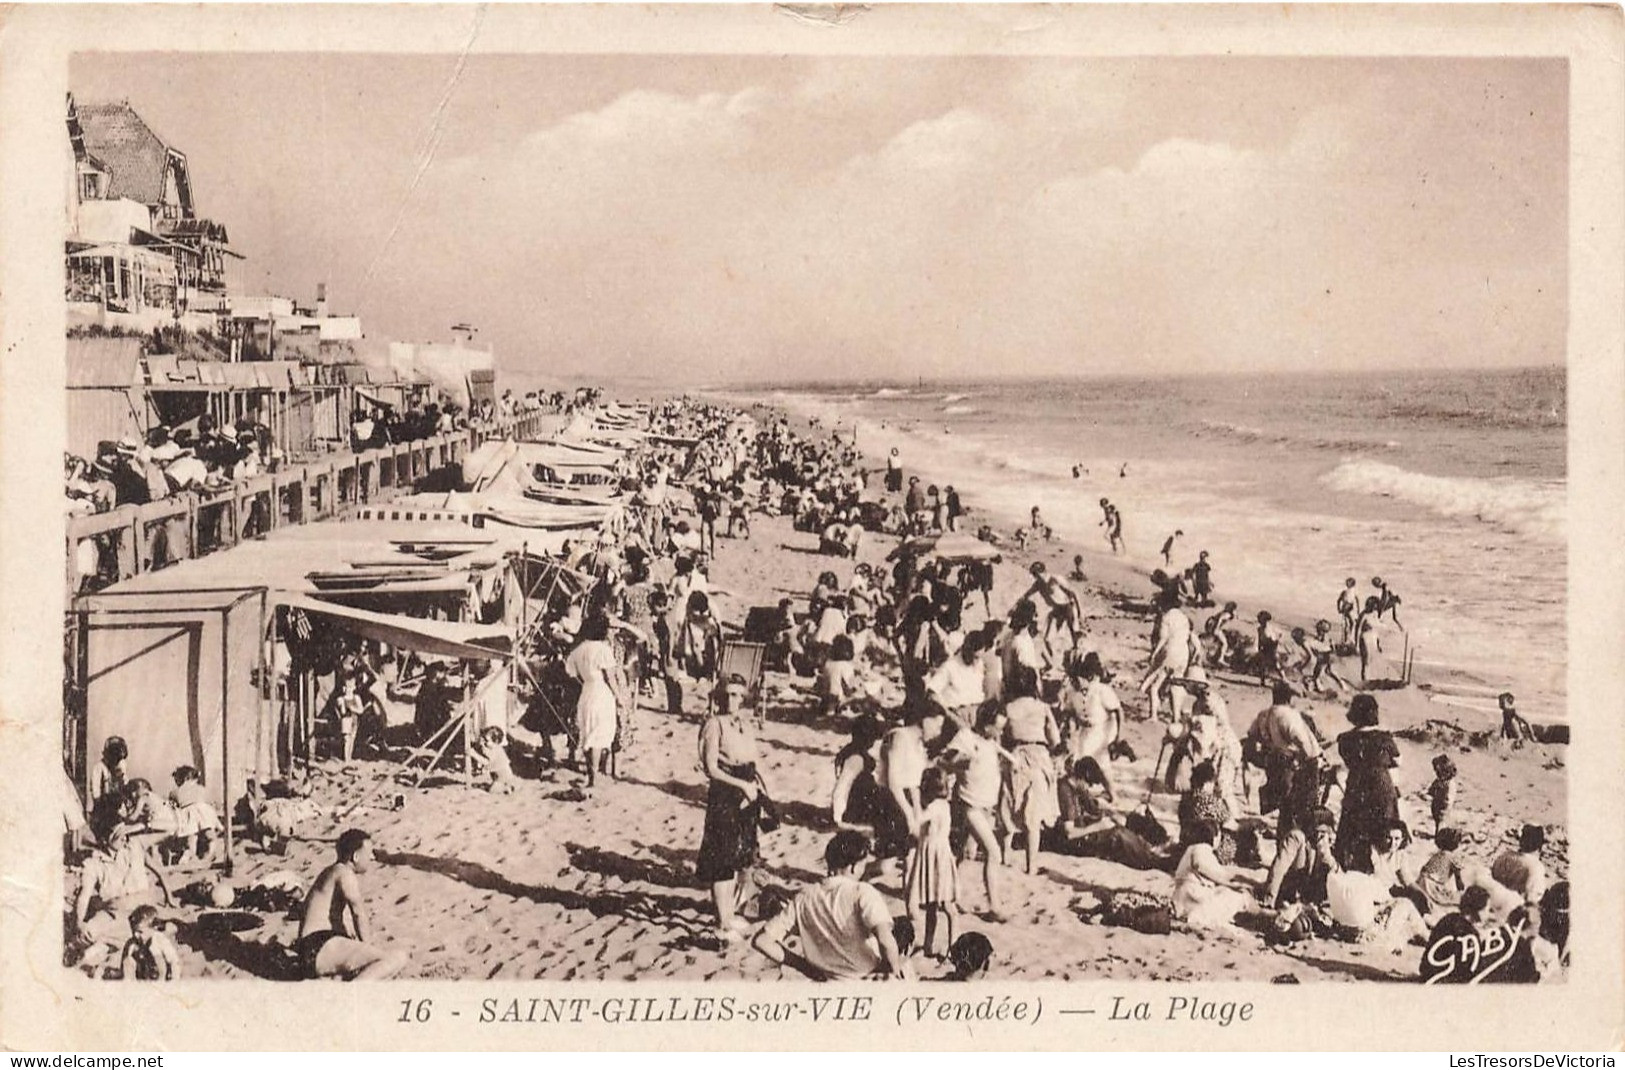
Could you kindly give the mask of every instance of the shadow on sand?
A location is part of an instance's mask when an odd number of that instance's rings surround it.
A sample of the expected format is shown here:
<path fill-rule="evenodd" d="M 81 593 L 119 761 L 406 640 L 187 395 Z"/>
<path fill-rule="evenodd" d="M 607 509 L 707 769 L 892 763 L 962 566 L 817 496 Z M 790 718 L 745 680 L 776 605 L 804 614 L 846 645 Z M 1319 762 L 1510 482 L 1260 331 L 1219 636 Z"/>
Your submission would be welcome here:
<path fill-rule="evenodd" d="M 225 962 L 239 970 L 264 980 L 293 981 L 305 979 L 293 950 L 269 939 L 260 941 L 243 939 L 238 927 L 219 914 L 205 914 L 196 921 L 180 922 L 176 929 L 177 942 L 200 953 L 208 960 Z"/>
<path fill-rule="evenodd" d="M 596 917 L 617 916 L 662 926 L 689 929 L 707 924 L 701 914 L 706 906 L 700 896 L 678 896 L 634 890 L 602 890 L 587 892 L 518 882 L 482 864 L 455 858 L 430 856 L 416 853 L 378 851 L 378 860 L 384 864 L 408 867 L 454 879 L 477 889 L 495 892 L 543 905 L 554 905 L 570 911 L 585 911 Z M 639 864 L 634 860 L 600 851 L 587 856 L 589 860 L 606 869 L 612 865 L 630 868 Z"/>

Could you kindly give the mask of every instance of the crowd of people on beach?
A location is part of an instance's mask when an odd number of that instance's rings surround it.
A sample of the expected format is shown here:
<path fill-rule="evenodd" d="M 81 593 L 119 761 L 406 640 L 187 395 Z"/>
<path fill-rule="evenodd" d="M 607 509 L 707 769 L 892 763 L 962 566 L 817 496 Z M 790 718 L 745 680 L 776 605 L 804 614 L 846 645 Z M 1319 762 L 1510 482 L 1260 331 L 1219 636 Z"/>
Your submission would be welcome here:
<path fill-rule="evenodd" d="M 1317 938 L 1352 941 L 1410 956 L 1422 981 L 1560 979 L 1567 964 L 1568 883 L 1546 878 L 1543 827 L 1532 824 L 1487 868 L 1463 857 L 1464 834 L 1452 823 L 1459 777 L 1448 753 L 1434 757 L 1428 829 L 1406 823 L 1394 777 L 1400 750 L 1383 723 L 1378 695 L 1346 680 L 1339 664 L 1385 618 L 1397 627 L 1398 596 L 1377 578 L 1362 602 L 1351 579 L 1336 604 L 1342 627 L 1283 628 L 1265 610 L 1243 628 L 1235 601 L 1219 604 L 1206 551 L 1187 570 L 1152 572 L 1143 673 L 1120 695 L 1115 667 L 1095 644 L 1085 611 L 1081 554 L 1067 578 L 1035 560 L 1013 602 L 995 612 L 995 573 L 1005 548 L 985 539 L 948 542 L 967 514 L 957 494 L 906 476 L 894 450 L 877 487 L 850 441 L 795 430 L 785 417 L 679 398 L 650 411 L 645 442 L 624 461 L 627 523 L 565 548 L 561 565 L 586 581 L 524 651 L 525 713 L 512 733 L 485 734 L 472 745 L 490 791 L 513 790 L 513 753 L 577 770 L 576 799 L 614 788 L 619 757 L 636 750 L 640 717 L 698 718 L 696 746 L 707 794 L 693 879 L 708 891 L 719 947 L 746 940 L 761 954 L 816 978 L 982 976 L 995 961 L 1010 866 L 1040 875 L 1046 856 L 1086 856 L 1172 876 L 1167 895 L 1127 889 L 1103 896 L 1088 920 L 1150 932 L 1225 931 L 1279 947 Z M 124 755 L 109 742 L 90 805 L 97 845 L 83 876 L 73 924 L 84 931 L 107 901 L 148 949 L 130 902 L 159 847 L 205 853 L 220 817 L 194 809 L 178 769 L 166 817 L 117 772 Z M 826 878 L 786 897 L 765 895 L 757 871 L 762 845 L 783 823 L 768 777 L 764 717 L 809 717 L 842 733 L 827 812 Z M 305 898 L 297 955 L 308 976 L 383 977 L 408 965 L 370 939 L 360 880 L 371 862 L 365 829 L 341 834 L 335 859 Z M 711 567 L 721 540 L 751 538 L 751 516 L 786 516 L 833 560 L 807 594 L 721 621 Z M 364 752 L 380 718 L 364 665 L 334 675 L 340 761 Z M 416 699 L 420 737 L 443 725 L 457 693 L 425 666 Z M 1148 788 L 1125 725 L 1149 717 L 1163 729 Z M 1347 730 L 1330 736 L 1299 700 L 1347 693 Z M 1271 700 L 1246 723 L 1232 721 L 1227 698 L 1257 680 Z M 853 560 L 867 539 L 897 541 L 885 565 Z M 1112 550 L 1120 549 L 1121 515 L 1101 499 Z M 1506 950 L 1492 965 L 1479 954 L 1486 945 Z M 1156 811 L 1158 800 L 1176 801 L 1172 820 Z M 1036 508 L 1029 533 L 1048 537 Z M 1190 612 L 1214 608 L 1199 630 Z M 1162 553 L 1170 568 L 1178 532 Z"/>

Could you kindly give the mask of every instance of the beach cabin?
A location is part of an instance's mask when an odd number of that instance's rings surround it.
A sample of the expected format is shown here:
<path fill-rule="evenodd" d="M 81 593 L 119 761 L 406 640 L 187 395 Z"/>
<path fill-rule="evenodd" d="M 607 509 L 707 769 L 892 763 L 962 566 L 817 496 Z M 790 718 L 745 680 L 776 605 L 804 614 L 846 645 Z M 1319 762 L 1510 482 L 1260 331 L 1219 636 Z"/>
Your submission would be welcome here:
<path fill-rule="evenodd" d="M 210 799 L 225 816 L 244 793 L 250 776 L 263 781 L 277 774 L 277 720 L 263 685 L 270 606 L 265 588 L 136 590 L 87 596 L 78 601 L 78 689 L 82 718 L 71 751 L 80 784 L 88 790 L 89 775 L 107 738 L 120 735 L 129 744 L 128 776 L 145 778 L 162 795 L 172 784 L 172 771 L 185 764 L 199 769 Z"/>

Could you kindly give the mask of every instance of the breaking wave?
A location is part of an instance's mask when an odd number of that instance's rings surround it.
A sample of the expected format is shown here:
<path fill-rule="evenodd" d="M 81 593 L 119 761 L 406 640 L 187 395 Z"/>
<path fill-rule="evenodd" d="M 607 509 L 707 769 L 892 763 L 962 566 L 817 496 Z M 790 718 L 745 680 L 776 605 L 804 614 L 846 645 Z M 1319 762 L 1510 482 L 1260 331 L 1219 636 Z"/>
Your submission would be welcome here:
<path fill-rule="evenodd" d="M 1468 518 L 1547 541 L 1560 542 L 1566 538 L 1566 486 L 1561 483 L 1538 483 L 1530 481 L 1431 476 L 1372 460 L 1354 459 L 1345 461 L 1321 478 L 1333 490 L 1397 499 L 1449 518 Z"/>
<path fill-rule="evenodd" d="M 1298 446 L 1313 449 L 1351 453 L 1371 450 L 1396 448 L 1399 444 L 1391 440 L 1376 440 L 1297 435 L 1219 421 L 1203 420 L 1199 426 L 1198 435 L 1223 437 L 1243 442 L 1283 446 Z"/>
<path fill-rule="evenodd" d="M 946 407 L 941 411 L 946 415 L 963 415 L 976 413 L 978 410 L 974 406 L 958 404 L 953 404 Z"/>

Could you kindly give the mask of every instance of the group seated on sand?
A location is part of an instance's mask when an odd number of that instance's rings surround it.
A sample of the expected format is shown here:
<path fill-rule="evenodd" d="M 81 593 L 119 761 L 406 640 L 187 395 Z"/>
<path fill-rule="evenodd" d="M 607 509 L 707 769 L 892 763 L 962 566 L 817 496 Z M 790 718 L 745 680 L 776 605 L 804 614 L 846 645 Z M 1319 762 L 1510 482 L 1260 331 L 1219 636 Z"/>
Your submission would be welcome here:
<path fill-rule="evenodd" d="M 1330 622 L 1285 634 L 1262 612 L 1251 644 L 1238 641 L 1229 602 L 1198 631 L 1188 611 L 1212 603 L 1209 565 L 1174 577 L 1154 572 L 1144 673 L 1125 703 L 1106 657 L 1092 644 L 1077 584 L 1033 563 L 1029 583 L 1004 613 L 993 613 L 996 550 L 933 548 L 967 513 L 953 489 L 933 497 L 892 463 L 882 488 L 840 438 L 799 433 L 785 420 L 682 398 L 651 411 L 648 440 L 625 461 L 629 522 L 567 551 L 565 565 L 596 580 L 537 631 L 518 728 L 481 735 L 472 749 L 491 791 L 513 790 L 511 751 L 577 769 L 579 799 L 614 783 L 618 756 L 636 747 L 641 696 L 669 716 L 698 711 L 706 812 L 693 879 L 709 891 L 719 945 L 747 941 L 763 955 L 817 978 L 995 974 L 1008 866 L 1039 874 L 1046 855 L 1086 856 L 1172 876 L 1171 892 L 1111 891 L 1088 910 L 1089 920 L 1151 932 L 1215 930 L 1277 946 L 1321 938 L 1358 942 L 1410 957 L 1422 981 L 1555 980 L 1567 969 L 1568 883 L 1547 879 L 1543 827 L 1532 824 L 1487 868 L 1462 858 L 1463 834 L 1452 822 L 1458 774 L 1448 754 L 1435 757 L 1430 830 L 1407 827 L 1393 773 L 1400 755 L 1375 693 L 1354 688 L 1335 661 L 1371 618 L 1346 616 L 1343 643 L 1330 642 Z M 139 975 L 174 974 L 146 910 L 159 851 L 206 853 L 220 818 L 177 796 L 165 816 L 119 772 L 124 754 L 109 742 L 90 805 L 97 844 L 84 865 L 69 927 L 91 970 L 108 973 L 141 940 Z M 747 896 L 764 839 L 780 829 L 761 731 L 769 674 L 809 693 L 821 717 L 848 737 L 836 756 L 824 878 L 786 899 Z M 304 976 L 375 977 L 409 968 L 403 957 L 377 946 L 361 883 L 372 861 L 364 828 L 340 834 L 336 858 L 303 895 L 297 956 Z M 750 514 L 788 516 L 836 562 L 805 596 L 754 609 L 744 622 L 720 621 L 710 567 L 722 540 L 751 538 Z M 342 761 L 354 755 L 379 673 L 359 649 L 334 679 Z M 1272 699 L 1238 732 L 1220 673 L 1262 680 Z M 1330 737 L 1298 703 L 1307 691 L 1351 695 L 1347 730 Z M 1164 728 L 1148 788 L 1124 726 L 1142 708 Z M 852 561 L 862 538 L 901 538 L 889 567 Z M 422 733 L 445 720 L 430 671 L 417 699 Z M 727 663 L 730 631 L 760 644 L 761 661 L 743 671 Z M 1156 812 L 1156 798 L 1178 799 L 1172 823 Z M 1417 865 L 1412 842 L 1425 837 L 1433 847 Z M 1369 612 L 1396 618 L 1397 596 Z"/>

